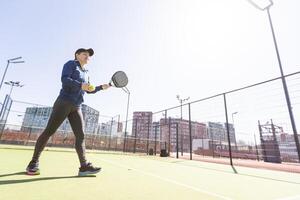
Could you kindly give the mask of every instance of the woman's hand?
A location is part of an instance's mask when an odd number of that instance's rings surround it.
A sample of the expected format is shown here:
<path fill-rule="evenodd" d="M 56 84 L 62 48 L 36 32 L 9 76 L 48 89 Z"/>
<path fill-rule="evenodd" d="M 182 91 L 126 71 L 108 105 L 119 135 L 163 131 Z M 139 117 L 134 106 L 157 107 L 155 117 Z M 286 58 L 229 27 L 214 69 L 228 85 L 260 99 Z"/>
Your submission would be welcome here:
<path fill-rule="evenodd" d="M 89 88 L 90 84 L 88 83 L 82 83 L 81 88 L 81 89 L 85 91 L 89 91 Z"/>
<path fill-rule="evenodd" d="M 95 90 L 95 86 L 92 85 L 88 83 L 83 83 L 81 89 L 82 87 L 82 90 L 89 92 L 93 92 Z"/>
<path fill-rule="evenodd" d="M 103 90 L 105 90 L 111 87 L 109 84 L 103 84 L 102 87 Z"/>

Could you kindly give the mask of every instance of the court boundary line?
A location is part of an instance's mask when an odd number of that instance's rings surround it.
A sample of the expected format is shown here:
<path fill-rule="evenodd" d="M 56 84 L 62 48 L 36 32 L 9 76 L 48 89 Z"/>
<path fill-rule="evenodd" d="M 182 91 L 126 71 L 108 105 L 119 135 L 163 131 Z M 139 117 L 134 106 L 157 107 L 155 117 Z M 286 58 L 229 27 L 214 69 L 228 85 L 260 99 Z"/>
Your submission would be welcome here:
<path fill-rule="evenodd" d="M 167 182 L 184 187 L 201 193 L 219 198 L 219 199 L 228 200 L 233 200 L 232 198 L 228 197 L 212 192 L 196 187 L 186 184 L 173 180 L 172 179 L 159 176 L 153 173 L 152 173 L 142 170 L 128 166 L 110 161 L 105 159 L 99 158 L 98 159 L 100 160 L 110 164 L 121 168 L 130 169 L 138 172 L 145 175 L 159 179 L 163 181 Z"/>
<path fill-rule="evenodd" d="M 166 182 L 172 183 L 176 185 L 182 186 L 195 191 L 209 195 L 214 196 L 221 199 L 229 200 L 233 200 L 232 198 L 220 195 L 216 193 L 210 192 L 206 190 L 202 189 L 186 184 L 167 178 L 161 177 L 153 173 L 141 170 L 136 168 L 132 168 L 132 167 L 116 163 L 116 162 L 105 160 L 107 159 L 98 158 L 96 159 L 101 160 L 103 161 L 119 167 L 122 168 L 134 170 L 148 176 L 154 177 L 162 180 Z M 283 197 L 277 198 L 274 200 L 300 200 L 300 193 L 296 195 Z M 8 150 L 12 149 L 13 150 L 32 150 L 34 149 L 26 148 L 21 148 L 1 147 L 1 143 L 0 145 L 0 149 Z M 76 152 L 73 150 L 74 151 L 60 150 L 55 150 L 51 149 L 54 147 L 48 147 L 49 151 L 58 152 Z M 146 156 L 142 155 L 133 154 L 134 156 L 141 157 L 145 157 L 146 159 Z M 101 152 L 86 152 L 89 153 L 101 154 Z M 162 161 L 169 164 L 173 163 L 175 162 Z M 161 161 L 161 160 L 150 159 L 150 160 L 157 161 Z M 117 154 L 113 153 L 115 155 L 121 155 L 117 153 L 115 153 Z M 124 155 L 132 155 L 130 154 L 121 154 Z M 185 160 L 180 160 L 183 161 L 187 161 Z M 46 150 L 47 146 L 45 149 Z M 179 163 L 174 163 L 177 164 Z"/>

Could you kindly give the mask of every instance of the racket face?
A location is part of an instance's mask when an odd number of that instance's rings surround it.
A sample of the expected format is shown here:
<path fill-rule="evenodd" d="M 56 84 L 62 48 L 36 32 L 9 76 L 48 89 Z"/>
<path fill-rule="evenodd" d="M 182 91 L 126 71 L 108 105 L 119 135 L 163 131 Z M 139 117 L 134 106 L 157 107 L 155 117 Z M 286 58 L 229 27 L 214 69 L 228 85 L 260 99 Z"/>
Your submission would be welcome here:
<path fill-rule="evenodd" d="M 125 72 L 121 71 L 117 71 L 117 73 L 116 71 L 112 77 L 112 81 L 115 87 L 122 88 L 120 87 L 125 87 L 128 83 L 128 78 Z"/>

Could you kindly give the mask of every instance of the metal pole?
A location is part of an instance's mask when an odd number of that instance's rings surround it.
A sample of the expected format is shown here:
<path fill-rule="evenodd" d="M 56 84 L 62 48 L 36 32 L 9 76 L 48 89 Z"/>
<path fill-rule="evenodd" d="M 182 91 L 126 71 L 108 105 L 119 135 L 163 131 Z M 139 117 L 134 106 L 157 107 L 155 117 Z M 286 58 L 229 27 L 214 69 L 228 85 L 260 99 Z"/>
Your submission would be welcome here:
<path fill-rule="evenodd" d="M 215 151 L 214 146 L 214 131 L 213 129 L 211 133 L 212 137 L 212 147 L 213 153 L 212 151 L 213 155 L 213 159 L 215 157 L 215 153 L 214 149 Z"/>
<path fill-rule="evenodd" d="M 256 151 L 257 159 L 259 162 L 259 152 L 258 151 L 256 137 L 254 133 L 254 138 Z"/>
<path fill-rule="evenodd" d="M 168 126 L 169 132 L 168 143 L 169 141 L 168 148 L 168 153 L 170 156 L 171 148 L 171 117 L 169 117 L 169 121 Z"/>
<path fill-rule="evenodd" d="M 97 134 L 96 134 L 94 130 L 92 141 L 92 147 L 91 147 L 93 151 L 95 144 L 95 142 Z M 65 133 L 64 132 L 64 134 L 65 134 Z"/>
<path fill-rule="evenodd" d="M 202 147 L 203 157 L 204 155 L 204 147 L 203 134 L 202 135 Z"/>
<path fill-rule="evenodd" d="M 180 105 L 181 111 L 181 121 L 182 119 L 182 106 L 183 100 L 180 100 L 181 107 Z"/>
<path fill-rule="evenodd" d="M 118 135 L 116 138 L 115 147 L 115 151 L 119 150 L 118 149 Z"/>
<path fill-rule="evenodd" d="M 119 127 L 120 129 L 120 113 L 118 116 L 117 128 L 117 132 L 115 146 L 115 151 L 117 151 L 118 139 L 118 134 L 120 130 Z M 121 131 L 122 133 L 122 130 Z"/>
<path fill-rule="evenodd" d="M 7 62 L 7 66 L 6 66 L 4 74 L 3 74 L 0 86 L 0 90 L 1 90 L 3 83 L 5 77 L 7 72 L 8 67 L 9 67 L 10 62 L 9 59 Z"/>
<path fill-rule="evenodd" d="M 130 97 L 130 93 L 129 90 L 127 94 L 128 94 L 127 107 L 126 115 L 125 130 L 124 141 L 123 152 L 127 151 L 126 150 L 126 143 L 127 129 L 128 117 L 129 105 Z"/>
<path fill-rule="evenodd" d="M 179 156 L 179 147 L 178 134 L 178 123 L 176 123 L 176 157 L 178 160 Z"/>
<path fill-rule="evenodd" d="M 156 155 L 157 147 L 157 128 L 158 128 L 156 124 L 155 127 L 155 142 L 154 151 L 154 155 Z"/>
<path fill-rule="evenodd" d="M 103 141 L 102 141 L 103 139 L 104 141 L 102 133 L 100 130 L 99 137 L 99 149 L 101 150 L 105 148 L 103 147 L 102 146 Z"/>
<path fill-rule="evenodd" d="M 220 155 L 218 156 L 222 157 L 222 142 L 221 138 L 222 138 L 220 134 L 219 140 L 220 148 L 221 148 L 220 151 Z M 224 139 L 225 137 L 225 132 L 224 134 Z"/>
<path fill-rule="evenodd" d="M 0 115 L 1 119 L 0 117 L 1 122 L 0 120 L 1 129 L 0 140 L 1 140 L 3 133 L 6 123 L 6 120 L 8 116 L 7 114 L 7 117 L 5 117 L 6 108 L 10 99 L 10 98 L 7 94 L 6 96 L 1 109 L 1 114 L 0 112 L 1 116 Z"/>
<path fill-rule="evenodd" d="M 5 109 L 8 99 L 9 96 L 7 94 L 2 105 L 0 115 L 0 124 L 3 119 L 5 110 Z"/>
<path fill-rule="evenodd" d="M 147 134 L 147 156 L 149 153 L 149 146 L 150 132 L 150 114 L 148 117 L 148 121 Z"/>
<path fill-rule="evenodd" d="M 181 132 L 181 156 L 183 156 L 183 148 L 184 140 L 183 142 L 184 138 L 182 133 L 182 130 Z M 180 130 L 181 130 L 183 129 L 180 128 Z M 179 126 L 181 127 L 181 125 Z"/>
<path fill-rule="evenodd" d="M 117 129 L 117 134 L 119 130 L 120 120 L 120 113 L 118 116 Z"/>
<path fill-rule="evenodd" d="M 274 124 L 272 119 L 270 120 L 271 122 L 271 126 L 272 132 L 274 139 L 274 145 L 275 149 L 274 149 L 276 153 L 275 154 L 275 158 L 278 158 L 280 161 L 281 163 L 281 156 L 278 142 L 276 136 L 276 132 Z"/>
<path fill-rule="evenodd" d="M 110 150 L 111 139 L 112 135 L 113 121 L 113 117 L 111 120 L 110 136 L 109 141 L 108 150 Z"/>
<path fill-rule="evenodd" d="M 0 135 L 0 142 L 2 137 L 5 124 L 1 124 L 4 122 L 3 121 L 5 110 L 7 98 L 7 95 L 2 105 L 1 111 L 0 114 L 0 126 L 1 130 Z"/>
<path fill-rule="evenodd" d="M 120 128 L 120 114 L 118 115 L 117 128 L 116 134 L 115 141 L 116 139 L 115 145 L 115 149 L 114 147 L 115 151 L 117 151 L 118 140 L 118 136 L 120 131 L 120 129 L 122 133 L 122 130 Z"/>
<path fill-rule="evenodd" d="M 164 127 L 168 126 L 167 125 L 167 110 L 165 110 L 164 114 L 165 118 L 164 123 Z M 167 149 L 166 142 L 167 144 L 166 140 L 167 138 L 165 132 L 164 135 L 164 141 L 165 147 L 164 148 L 167 152 Z M 162 131 L 161 132 L 162 134 Z"/>
<path fill-rule="evenodd" d="M 133 153 L 136 153 L 136 146 L 137 132 L 138 118 L 136 118 L 135 127 L 135 133 L 134 142 L 134 146 Z"/>
<path fill-rule="evenodd" d="M 235 148 L 236 152 L 238 150 L 237 145 L 236 134 L 236 130 L 234 118 L 234 115 L 238 113 L 236 112 L 234 113 L 232 113 L 232 118 L 233 126 L 234 136 L 235 142 L 234 140 L 235 144 L 235 146 L 236 150 Z"/>
<path fill-rule="evenodd" d="M 226 95 L 225 93 L 223 94 L 224 100 L 224 105 L 225 111 L 226 123 L 227 135 L 228 141 L 229 151 L 230 161 L 230 165 L 233 166 L 232 157 L 231 145 L 230 136 L 229 124 L 228 119 L 227 104 L 226 99 Z"/>
<path fill-rule="evenodd" d="M 294 137 L 298 155 L 298 160 L 300 163 L 300 147 L 298 135 L 295 121 L 291 104 L 289 93 L 286 81 L 283 70 L 281 60 L 277 43 L 275 34 L 271 17 L 270 12 L 270 7 L 267 8 L 268 17 L 272 33 L 274 45 L 275 47 L 277 58 L 281 74 L 282 82 L 286 100 L 287 105 L 291 123 L 293 131 Z"/>
<path fill-rule="evenodd" d="M 181 106 L 181 121 L 180 125 L 181 139 L 181 156 L 183 156 L 183 142 L 182 127 L 182 107 L 183 101 L 181 98 L 180 102 Z"/>
<path fill-rule="evenodd" d="M 261 126 L 260 121 L 258 121 L 259 132 L 260 134 L 261 147 L 263 151 L 263 160 L 266 160 L 267 156 L 267 152 L 266 151 L 264 139 L 262 133 L 262 124 Z"/>
<path fill-rule="evenodd" d="M 167 124 L 167 110 L 165 110 L 165 115 L 164 113 L 165 117 L 165 124 Z"/>
<path fill-rule="evenodd" d="M 32 132 L 32 126 L 34 126 L 34 122 L 38 111 L 38 107 L 36 105 L 34 114 L 31 125 L 29 131 L 30 129 L 26 143 L 27 146 L 30 139 Z"/>
<path fill-rule="evenodd" d="M 66 127 L 67 121 L 66 119 L 66 123 L 63 124 L 63 135 L 64 137 L 62 143 L 65 144 L 66 138 L 67 140 L 66 131 Z M 94 144 L 94 141 L 93 142 Z M 93 147 L 92 146 L 92 148 L 93 148 Z"/>
<path fill-rule="evenodd" d="M 12 100 L 8 107 L 8 113 L 6 118 L 4 122 L 4 124 L 1 135 L 3 134 L 3 131 L 7 122 L 8 117 L 12 106 Z M 9 98 L 10 100 L 12 99 L 10 98 Z M 0 137 L 0 139 L 1 139 L 1 138 Z"/>
<path fill-rule="evenodd" d="M 9 95 L 10 99 L 11 98 L 12 90 L 13 92 L 14 83 L 12 83 Z"/>
<path fill-rule="evenodd" d="M 158 126 L 159 128 L 159 152 L 161 152 L 162 146 L 162 127 L 163 127 L 161 123 L 159 122 Z"/>
<path fill-rule="evenodd" d="M 192 130 L 191 115 L 191 107 L 189 102 L 188 106 L 189 114 L 189 135 L 190 149 L 190 160 L 192 160 Z"/>

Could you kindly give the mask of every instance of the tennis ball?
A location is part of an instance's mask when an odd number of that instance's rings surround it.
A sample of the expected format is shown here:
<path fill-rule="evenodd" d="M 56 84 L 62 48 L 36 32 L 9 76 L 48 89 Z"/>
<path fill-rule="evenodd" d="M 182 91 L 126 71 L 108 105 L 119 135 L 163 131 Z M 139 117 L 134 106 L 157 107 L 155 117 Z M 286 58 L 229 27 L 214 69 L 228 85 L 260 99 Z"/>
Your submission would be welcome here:
<path fill-rule="evenodd" d="M 90 91 L 94 91 L 95 90 L 95 86 L 93 85 L 89 85 L 89 89 Z"/>

